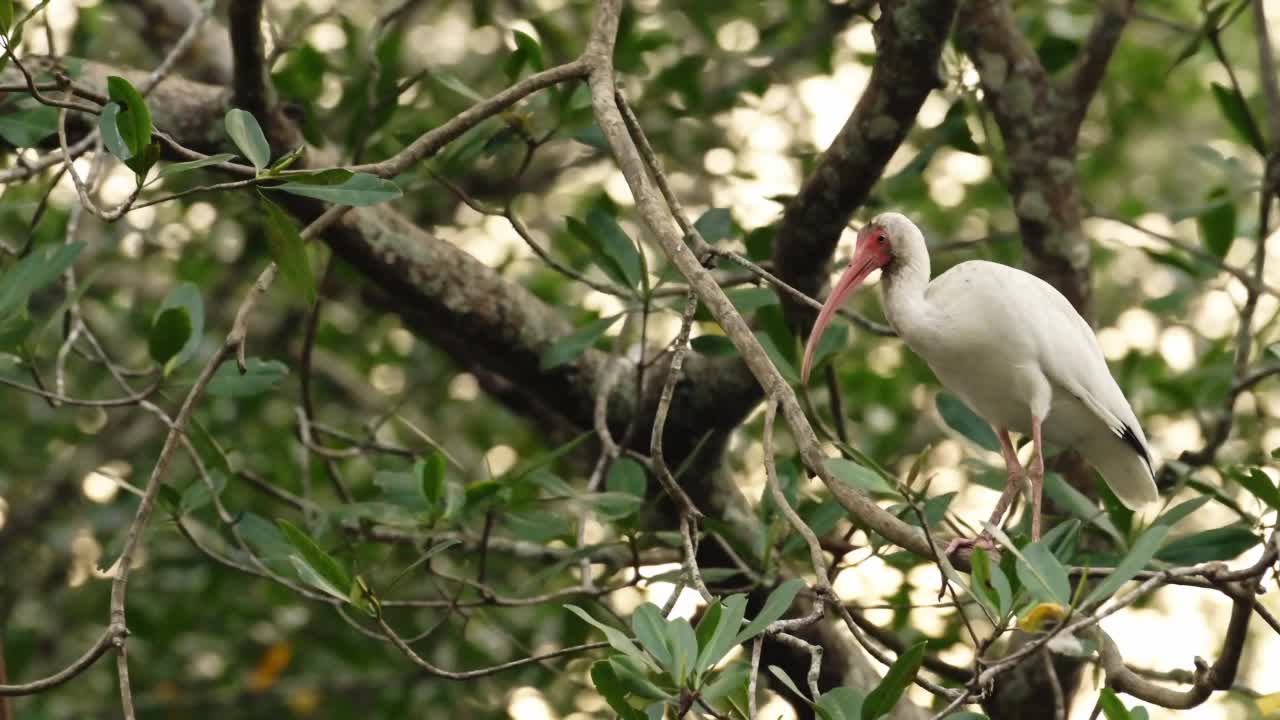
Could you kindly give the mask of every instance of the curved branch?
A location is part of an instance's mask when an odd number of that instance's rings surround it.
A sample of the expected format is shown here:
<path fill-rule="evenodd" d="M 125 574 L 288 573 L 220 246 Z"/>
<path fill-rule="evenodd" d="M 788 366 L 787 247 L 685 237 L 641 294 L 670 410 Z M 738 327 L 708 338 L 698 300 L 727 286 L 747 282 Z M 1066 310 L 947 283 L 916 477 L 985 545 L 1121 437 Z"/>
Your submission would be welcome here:
<path fill-rule="evenodd" d="M 89 649 L 75 661 L 59 672 L 42 679 L 23 684 L 11 685 L 0 685 L 0 697 L 31 695 L 57 687 L 77 677 L 93 665 L 102 656 L 116 647 L 128 634 L 123 623 L 112 623 Z"/>

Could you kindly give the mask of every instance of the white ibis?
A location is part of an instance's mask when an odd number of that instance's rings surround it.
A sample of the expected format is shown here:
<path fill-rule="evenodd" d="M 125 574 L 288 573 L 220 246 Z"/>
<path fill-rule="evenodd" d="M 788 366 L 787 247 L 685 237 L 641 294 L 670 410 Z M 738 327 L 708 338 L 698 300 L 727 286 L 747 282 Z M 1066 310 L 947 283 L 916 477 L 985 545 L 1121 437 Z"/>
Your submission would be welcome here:
<path fill-rule="evenodd" d="M 819 314 L 809 338 L 802 365 L 802 378 L 807 382 L 813 354 L 831 317 L 874 269 L 882 269 L 881 293 L 885 316 L 909 347 L 927 362 L 942 384 L 992 426 L 1001 446 L 1009 478 L 990 521 L 996 527 L 1026 479 L 1030 480 L 1033 541 L 1040 539 L 1040 504 L 1044 475 L 1042 441 L 1079 451 L 1126 506 L 1134 510 L 1158 499 L 1146 438 L 1132 409 L 1110 373 L 1092 329 L 1061 293 L 1038 277 L 1011 267 L 983 260 L 960 263 L 930 282 L 930 261 L 922 232 L 906 217 L 897 213 L 882 213 L 858 233 L 854 255 Z M 1034 455 L 1024 470 L 1009 436 L 1010 430 L 1031 435 Z M 990 544 L 985 534 L 977 543 Z"/>

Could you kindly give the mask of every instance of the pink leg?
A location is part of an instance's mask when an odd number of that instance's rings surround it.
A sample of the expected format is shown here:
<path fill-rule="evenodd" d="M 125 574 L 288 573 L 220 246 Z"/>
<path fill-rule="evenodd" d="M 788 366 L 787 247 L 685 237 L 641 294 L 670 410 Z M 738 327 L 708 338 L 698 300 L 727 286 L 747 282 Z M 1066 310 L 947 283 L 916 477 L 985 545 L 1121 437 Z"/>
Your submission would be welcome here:
<path fill-rule="evenodd" d="M 1018 459 L 1007 429 L 992 427 L 1001 445 L 1001 452 L 1007 468 L 1007 482 L 990 518 L 990 525 L 999 527 L 1009 507 L 1023 485 L 1024 471 Z M 976 539 L 955 538 L 945 551 L 949 557 L 956 548 L 980 547 L 989 553 L 995 551 L 995 543 L 989 532 L 985 528 Z"/>
<path fill-rule="evenodd" d="M 1041 533 L 1041 503 L 1045 472 L 1041 431 L 1041 419 L 1033 416 L 1032 421 L 1033 456 L 1028 468 L 1028 474 L 1031 486 L 1032 526 L 1032 542 L 1040 541 Z"/>
<path fill-rule="evenodd" d="M 998 500 L 990 519 L 990 524 L 999 527 L 1009 507 L 1021 488 L 1024 477 L 1024 470 L 1019 461 L 1007 429 L 1003 428 L 993 428 L 1001 445 L 1002 456 L 1006 464 L 1007 474 L 1007 482 L 1004 490 Z"/>

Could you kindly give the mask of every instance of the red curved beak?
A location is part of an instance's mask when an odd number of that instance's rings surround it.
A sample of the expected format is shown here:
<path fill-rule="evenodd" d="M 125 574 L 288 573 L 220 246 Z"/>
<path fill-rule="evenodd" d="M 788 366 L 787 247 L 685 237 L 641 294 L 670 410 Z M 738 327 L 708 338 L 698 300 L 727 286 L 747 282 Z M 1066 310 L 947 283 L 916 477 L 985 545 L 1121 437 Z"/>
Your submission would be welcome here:
<path fill-rule="evenodd" d="M 832 317 L 848 298 L 862 283 L 871 272 L 880 266 L 876 253 L 872 244 L 862 242 L 861 232 L 854 255 L 849 265 L 834 287 L 822 309 L 810 333 L 803 357 L 801 372 L 802 383 L 807 384 L 814 353 Z"/>

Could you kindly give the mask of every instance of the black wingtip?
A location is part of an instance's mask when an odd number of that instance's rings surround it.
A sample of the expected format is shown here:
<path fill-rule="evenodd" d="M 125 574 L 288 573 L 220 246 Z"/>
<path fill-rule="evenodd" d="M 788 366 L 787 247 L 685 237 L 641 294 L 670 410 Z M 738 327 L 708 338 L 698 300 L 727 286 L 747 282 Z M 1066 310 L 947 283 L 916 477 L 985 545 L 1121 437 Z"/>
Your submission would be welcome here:
<path fill-rule="evenodd" d="M 1113 429 L 1117 436 L 1133 449 L 1145 463 L 1150 471 L 1154 472 L 1149 454 L 1144 444 L 1131 427 L 1126 425 Z"/>

